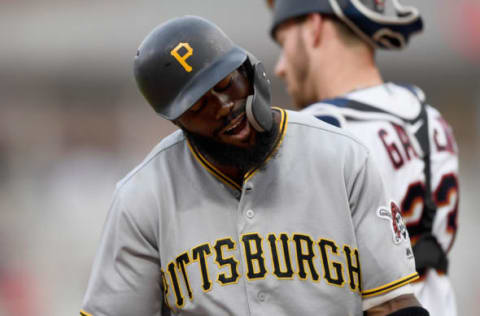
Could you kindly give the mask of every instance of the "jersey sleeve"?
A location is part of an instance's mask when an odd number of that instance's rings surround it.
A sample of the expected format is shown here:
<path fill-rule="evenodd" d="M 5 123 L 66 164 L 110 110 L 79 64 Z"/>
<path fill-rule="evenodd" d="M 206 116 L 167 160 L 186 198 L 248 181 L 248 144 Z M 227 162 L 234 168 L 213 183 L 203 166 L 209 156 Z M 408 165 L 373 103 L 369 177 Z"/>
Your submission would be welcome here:
<path fill-rule="evenodd" d="M 104 227 L 99 248 L 96 255 L 87 289 L 81 309 L 80 315 L 87 316 L 101 316 L 162 315 L 162 297 L 159 254 L 150 228 L 145 223 L 152 219 L 139 216 L 142 210 L 136 209 L 129 209 L 117 190 Z"/>
<path fill-rule="evenodd" d="M 357 174 L 353 182 L 349 197 L 358 246 L 361 275 L 362 297 L 364 301 L 369 298 L 384 296 L 388 301 L 388 294 L 418 278 L 415 268 L 415 263 L 408 233 L 397 204 L 387 196 L 381 177 L 371 159 L 367 158 L 364 165 Z"/>

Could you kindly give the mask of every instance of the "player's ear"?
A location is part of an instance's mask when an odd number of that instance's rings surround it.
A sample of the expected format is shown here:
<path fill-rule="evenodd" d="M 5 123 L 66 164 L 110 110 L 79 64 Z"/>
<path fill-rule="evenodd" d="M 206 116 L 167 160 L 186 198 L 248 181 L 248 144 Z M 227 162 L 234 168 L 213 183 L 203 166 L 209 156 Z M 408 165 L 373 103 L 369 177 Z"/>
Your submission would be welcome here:
<path fill-rule="evenodd" d="M 305 26 L 307 34 L 309 40 L 309 44 L 315 47 L 319 46 L 322 38 L 322 32 L 323 24 L 324 20 L 321 14 L 317 13 L 312 13 L 307 16 L 307 20 L 305 24 Z"/>

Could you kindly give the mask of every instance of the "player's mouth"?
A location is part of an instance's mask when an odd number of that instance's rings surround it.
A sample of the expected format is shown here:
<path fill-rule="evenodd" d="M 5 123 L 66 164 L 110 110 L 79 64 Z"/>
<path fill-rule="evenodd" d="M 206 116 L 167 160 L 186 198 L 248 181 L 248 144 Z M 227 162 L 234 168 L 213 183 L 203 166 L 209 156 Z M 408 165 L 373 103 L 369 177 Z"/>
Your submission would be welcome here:
<path fill-rule="evenodd" d="M 228 125 L 224 128 L 222 130 L 220 134 L 224 135 L 230 138 L 234 138 L 239 141 L 243 141 L 247 139 L 250 133 L 250 126 L 247 121 L 247 118 L 245 112 L 243 112 L 230 121 Z"/>

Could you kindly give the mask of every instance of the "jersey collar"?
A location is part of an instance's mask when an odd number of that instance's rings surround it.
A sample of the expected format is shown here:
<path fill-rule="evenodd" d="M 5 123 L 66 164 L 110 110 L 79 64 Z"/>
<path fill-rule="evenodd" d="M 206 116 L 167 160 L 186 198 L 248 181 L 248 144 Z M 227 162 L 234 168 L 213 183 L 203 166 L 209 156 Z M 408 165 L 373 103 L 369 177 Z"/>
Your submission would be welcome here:
<path fill-rule="evenodd" d="M 196 147 L 192 145 L 187 138 L 187 144 L 189 149 L 197 161 L 210 173 L 219 180 L 233 189 L 240 191 L 242 190 L 242 186 L 228 176 L 223 173 L 212 164 L 206 158 Z M 280 118 L 279 131 L 276 139 L 271 151 L 267 156 L 263 163 L 249 171 L 244 175 L 244 183 L 251 179 L 255 173 L 259 170 L 261 166 L 264 166 L 267 162 L 278 150 L 284 138 L 287 129 L 288 117 L 287 112 L 283 109 L 275 107 L 272 109 L 279 111 L 281 116 Z"/>

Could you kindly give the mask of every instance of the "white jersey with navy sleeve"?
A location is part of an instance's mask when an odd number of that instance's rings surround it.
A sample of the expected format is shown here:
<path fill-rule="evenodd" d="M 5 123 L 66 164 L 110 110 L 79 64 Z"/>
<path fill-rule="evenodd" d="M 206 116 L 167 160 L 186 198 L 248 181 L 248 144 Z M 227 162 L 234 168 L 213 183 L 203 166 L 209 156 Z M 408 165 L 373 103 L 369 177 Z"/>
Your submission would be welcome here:
<path fill-rule="evenodd" d="M 241 186 L 218 170 L 178 131 L 164 139 L 142 163 L 118 184 L 93 267 L 81 313 L 86 316 L 180 315 L 363 315 L 363 310 L 405 293 L 414 293 L 409 283 L 418 278 L 408 234 L 397 205 L 385 191 L 383 183 L 366 147 L 348 133 L 305 114 L 277 109 L 281 117 L 280 128 L 274 148 L 263 167 L 248 171 Z"/>
<path fill-rule="evenodd" d="M 427 215 L 424 205 L 426 186 L 423 153 L 415 134 L 423 123 L 421 120 L 414 123 L 408 122 L 419 115 L 424 97 L 423 92 L 415 87 L 406 87 L 390 83 L 355 91 L 339 98 L 313 104 L 302 111 L 350 131 L 369 148 L 372 158 L 376 163 L 391 195 L 399 203 L 413 243 L 423 234 L 433 233 L 445 254 L 449 251 L 454 241 L 457 228 L 458 196 L 458 149 L 450 126 L 436 109 L 427 105 L 426 109 L 428 118 L 428 132 L 430 151 L 431 189 L 432 198 L 436 206 L 436 213 Z M 428 269 L 414 285 L 417 296 L 422 304 L 434 315 L 456 316 L 456 307 L 453 289 L 445 272 L 434 269 Z M 372 108 L 366 108 L 352 104 L 351 100 L 370 106 Z"/>

